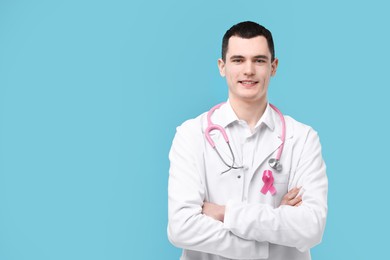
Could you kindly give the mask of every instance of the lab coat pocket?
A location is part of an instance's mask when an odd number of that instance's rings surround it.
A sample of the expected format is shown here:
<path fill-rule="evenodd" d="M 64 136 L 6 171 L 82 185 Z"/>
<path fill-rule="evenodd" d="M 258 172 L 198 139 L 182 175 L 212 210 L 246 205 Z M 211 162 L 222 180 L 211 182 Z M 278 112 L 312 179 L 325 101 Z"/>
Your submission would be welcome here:
<path fill-rule="evenodd" d="M 276 190 L 276 194 L 273 196 L 274 206 L 275 208 L 279 207 L 283 197 L 288 191 L 288 189 L 289 173 L 277 173 L 273 175 L 274 177 L 274 186 Z"/>

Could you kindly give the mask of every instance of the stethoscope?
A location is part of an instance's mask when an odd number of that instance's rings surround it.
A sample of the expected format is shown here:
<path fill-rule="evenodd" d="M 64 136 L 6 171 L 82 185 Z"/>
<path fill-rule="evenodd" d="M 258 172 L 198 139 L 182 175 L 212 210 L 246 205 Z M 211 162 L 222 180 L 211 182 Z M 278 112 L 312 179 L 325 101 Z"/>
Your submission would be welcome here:
<path fill-rule="evenodd" d="M 207 115 L 207 119 L 208 125 L 205 131 L 205 137 L 208 142 L 215 151 L 221 160 L 228 168 L 220 174 L 223 174 L 233 169 L 241 169 L 245 166 L 235 166 L 235 157 L 232 149 L 229 142 L 229 139 L 225 130 L 222 126 L 212 123 L 211 117 L 216 109 L 220 108 L 225 102 L 223 102 L 211 108 Z M 280 163 L 280 159 L 282 154 L 285 141 L 286 128 L 284 116 L 283 115 L 278 108 L 271 104 L 269 104 L 271 108 L 275 110 L 279 116 L 281 121 L 282 125 L 281 139 L 282 143 L 279 147 L 276 157 L 269 159 L 268 163 L 271 168 L 278 172 L 282 171 L 282 164 Z M 222 135 L 229 148 L 231 155 L 233 163 L 229 164 L 223 159 L 209 133 L 215 130 L 219 131 Z M 266 169 L 263 174 L 263 179 L 264 183 L 266 183 L 265 178 L 272 178 L 272 184 L 273 180 L 272 171 Z M 273 193 L 270 189 L 272 195 L 276 193 L 276 189 Z"/>

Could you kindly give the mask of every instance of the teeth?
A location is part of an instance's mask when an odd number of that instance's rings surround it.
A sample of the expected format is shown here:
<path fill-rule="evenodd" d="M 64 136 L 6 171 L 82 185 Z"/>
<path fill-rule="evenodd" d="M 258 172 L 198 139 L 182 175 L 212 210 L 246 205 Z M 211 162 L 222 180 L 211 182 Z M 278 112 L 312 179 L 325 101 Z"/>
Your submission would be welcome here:
<path fill-rule="evenodd" d="M 252 81 L 241 81 L 241 83 L 246 84 L 253 84 L 256 82 Z"/>

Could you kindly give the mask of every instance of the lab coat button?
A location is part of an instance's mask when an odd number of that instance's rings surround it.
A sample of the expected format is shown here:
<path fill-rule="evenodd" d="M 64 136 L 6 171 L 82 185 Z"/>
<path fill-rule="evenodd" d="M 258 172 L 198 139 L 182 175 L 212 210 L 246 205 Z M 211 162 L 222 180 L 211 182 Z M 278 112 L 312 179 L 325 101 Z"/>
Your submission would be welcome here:
<path fill-rule="evenodd" d="M 240 179 L 241 177 L 241 175 L 238 175 L 237 178 Z"/>

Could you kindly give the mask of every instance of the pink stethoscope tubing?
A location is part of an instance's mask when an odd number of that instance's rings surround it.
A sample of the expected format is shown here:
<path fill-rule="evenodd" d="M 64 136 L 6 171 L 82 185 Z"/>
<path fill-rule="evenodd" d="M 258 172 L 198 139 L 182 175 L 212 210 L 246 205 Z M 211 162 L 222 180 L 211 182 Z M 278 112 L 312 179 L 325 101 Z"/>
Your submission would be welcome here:
<path fill-rule="evenodd" d="M 235 162 L 235 157 L 229 142 L 228 136 L 227 136 L 226 132 L 222 126 L 212 123 L 211 118 L 211 117 L 215 110 L 222 106 L 225 102 L 223 102 L 211 108 L 207 115 L 207 119 L 208 125 L 206 129 L 205 130 L 205 137 L 208 142 L 211 146 L 214 149 L 221 160 L 221 161 L 229 168 L 221 173 L 222 174 L 223 174 L 231 170 L 232 169 L 239 169 L 244 167 L 242 166 L 234 166 Z M 229 148 L 232 158 L 232 164 L 230 165 L 226 162 L 220 154 L 215 144 L 210 135 L 210 132 L 215 130 L 219 130 L 222 135 Z"/>
<path fill-rule="evenodd" d="M 223 102 L 211 108 L 207 115 L 207 121 L 208 125 L 205 131 L 205 137 L 207 141 L 216 152 L 219 157 L 222 161 L 228 168 L 226 171 L 222 172 L 222 174 L 233 169 L 239 169 L 244 167 L 242 166 L 234 166 L 235 162 L 235 157 L 229 142 L 229 139 L 225 130 L 222 126 L 212 123 L 211 117 L 216 109 L 220 108 L 225 102 Z M 275 158 L 271 158 L 268 162 L 270 167 L 277 171 L 281 171 L 282 167 L 280 163 L 280 159 L 283 151 L 285 141 L 286 131 L 286 126 L 284 117 L 280 110 L 276 106 L 269 104 L 272 109 L 274 109 L 279 116 L 282 124 L 282 128 L 281 137 L 282 144 L 279 146 L 277 154 Z M 222 135 L 229 148 L 232 158 L 232 162 L 233 163 L 229 164 L 223 159 L 210 135 L 210 133 L 215 130 L 219 131 Z M 263 174 L 263 180 L 265 185 L 261 192 L 265 194 L 269 190 L 272 195 L 273 195 L 277 192 L 272 185 L 273 181 L 272 171 L 266 170 Z M 271 186 L 269 183 L 271 182 L 266 183 L 266 179 L 272 180 Z M 269 189 L 264 188 L 269 186 Z"/>

